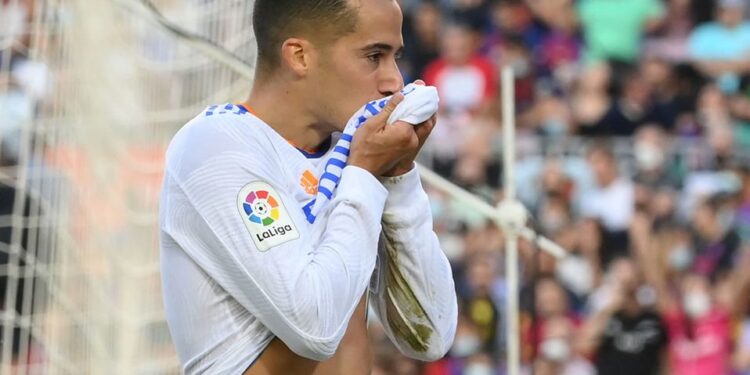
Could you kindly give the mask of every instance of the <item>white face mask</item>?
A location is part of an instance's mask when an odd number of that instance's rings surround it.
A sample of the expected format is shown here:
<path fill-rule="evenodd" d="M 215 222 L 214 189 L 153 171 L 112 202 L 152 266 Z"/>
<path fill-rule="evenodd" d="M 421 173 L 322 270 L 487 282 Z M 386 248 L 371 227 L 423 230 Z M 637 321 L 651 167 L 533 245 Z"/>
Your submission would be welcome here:
<path fill-rule="evenodd" d="M 496 373 L 490 365 L 482 363 L 472 363 L 463 368 L 462 375 L 495 375 Z"/>
<path fill-rule="evenodd" d="M 681 245 L 678 245 L 670 251 L 668 259 L 670 268 L 676 271 L 683 271 L 687 269 L 692 263 L 693 259 L 693 253 L 691 249 L 682 243 Z"/>
<path fill-rule="evenodd" d="M 543 356 L 549 360 L 556 362 L 562 362 L 568 359 L 570 355 L 570 346 L 566 340 L 562 338 L 551 338 L 543 341 L 540 348 L 542 356 Z"/>
<path fill-rule="evenodd" d="M 565 134 L 568 130 L 568 126 L 567 122 L 563 119 L 555 117 L 550 117 L 542 122 L 542 127 L 548 135 L 557 136 Z"/>
<path fill-rule="evenodd" d="M 709 312 L 711 307 L 711 302 L 710 298 L 706 293 L 702 292 L 688 292 L 683 298 L 683 307 L 685 310 L 686 314 L 692 318 L 698 318 L 703 316 Z"/>
<path fill-rule="evenodd" d="M 634 147 L 634 151 L 636 162 L 639 168 L 646 171 L 656 169 L 664 163 L 664 155 L 663 151 L 653 145 L 645 144 L 636 144 Z"/>
<path fill-rule="evenodd" d="M 481 343 L 478 337 L 474 335 L 460 335 L 455 338 L 453 345 L 450 350 L 451 355 L 455 357 L 467 357 L 477 353 L 481 345 Z"/>

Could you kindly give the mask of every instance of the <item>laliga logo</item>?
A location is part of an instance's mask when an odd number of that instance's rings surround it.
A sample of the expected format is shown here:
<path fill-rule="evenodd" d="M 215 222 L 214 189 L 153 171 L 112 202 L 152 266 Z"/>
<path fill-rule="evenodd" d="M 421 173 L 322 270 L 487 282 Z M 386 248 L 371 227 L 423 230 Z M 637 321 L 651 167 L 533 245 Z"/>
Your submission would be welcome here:
<path fill-rule="evenodd" d="M 256 191 L 252 191 L 247 195 L 243 204 L 244 211 L 247 215 L 249 221 L 269 228 L 261 233 L 255 233 L 259 242 L 278 236 L 282 236 L 293 230 L 292 225 L 278 226 L 272 226 L 280 217 L 279 205 L 276 199 L 265 190 L 260 190 Z"/>

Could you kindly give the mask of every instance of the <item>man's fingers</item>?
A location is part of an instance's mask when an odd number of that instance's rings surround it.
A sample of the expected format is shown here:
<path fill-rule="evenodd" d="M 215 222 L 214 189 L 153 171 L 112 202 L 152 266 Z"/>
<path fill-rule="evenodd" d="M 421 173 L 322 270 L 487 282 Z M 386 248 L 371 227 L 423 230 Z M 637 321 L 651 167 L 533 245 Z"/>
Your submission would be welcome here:
<path fill-rule="evenodd" d="M 385 106 L 379 113 L 368 120 L 362 126 L 376 129 L 382 129 L 386 124 L 387 120 L 394 111 L 398 104 L 402 102 L 405 96 L 399 92 L 399 93 L 394 94 Z"/>
<path fill-rule="evenodd" d="M 415 127 L 415 130 L 420 139 L 421 140 L 425 139 L 431 132 L 437 124 L 437 116 L 433 116 L 423 123 Z"/>
<path fill-rule="evenodd" d="M 431 133 L 434 128 L 434 122 L 428 122 L 414 128 L 417 136 L 418 137 L 420 146 L 424 144 L 424 143 Z"/>
<path fill-rule="evenodd" d="M 419 79 L 415 81 L 414 80 L 414 84 L 421 86 L 425 86 L 426 84 L 423 80 Z"/>
<path fill-rule="evenodd" d="M 387 118 L 389 117 L 391 113 L 393 113 L 398 105 L 404 100 L 404 95 L 399 92 L 395 93 L 383 109 L 381 113 L 381 115 L 386 117 Z"/>

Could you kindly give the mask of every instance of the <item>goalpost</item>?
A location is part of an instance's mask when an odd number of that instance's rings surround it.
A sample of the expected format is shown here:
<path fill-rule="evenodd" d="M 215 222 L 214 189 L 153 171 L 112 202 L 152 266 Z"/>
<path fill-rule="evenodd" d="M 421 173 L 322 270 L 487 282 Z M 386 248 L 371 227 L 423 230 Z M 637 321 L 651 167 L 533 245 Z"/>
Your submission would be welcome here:
<path fill-rule="evenodd" d="M 27 39 L 17 53 L 0 55 L 0 115 L 3 109 L 1 98 L 25 89 L 19 65 L 32 64 L 47 77 L 35 102 L 33 117 L 19 125 L 17 163 L 0 168 L 0 183 L 15 193 L 8 215 L 0 215 L 0 230 L 9 230 L 8 243 L 0 245 L 0 282 L 0 374 L 69 374 L 92 373 L 147 374 L 180 373 L 163 314 L 158 265 L 158 196 L 166 147 L 174 132 L 208 104 L 242 99 L 251 85 L 255 52 L 251 15 L 253 0 L 128 0 L 9 0 L 11 4 L 33 3 L 26 31 Z M 531 240 L 558 257 L 565 251 L 522 225 L 523 208 L 505 205 L 501 211 L 425 168 L 421 168 L 424 180 L 519 236 Z M 510 331 L 509 343 L 518 343 L 517 328 Z M 506 133 L 506 149 L 512 149 L 512 133 Z M 512 345 L 510 363 L 516 362 L 517 347 Z M 512 111 L 506 111 L 506 126 L 512 126 Z M 511 317 L 518 308 L 511 302 L 507 310 Z M 507 264 L 509 276 L 513 276 L 515 261 Z M 3 78 L 16 76 L 12 85 L 3 83 Z"/>
<path fill-rule="evenodd" d="M 113 1 L 71 0 L 11 0 L 0 3 L 0 24 L 13 7 L 30 13 L 20 35 L 0 37 L 0 116 L 20 107 L 10 107 L 10 97 L 34 102 L 28 117 L 12 123 L 21 134 L 8 133 L 5 122 L 0 127 L 0 146 L 15 158 L 0 169 L 0 199 L 0 236 L 0 267 L 0 374 L 152 374 L 179 373 L 178 361 L 170 340 L 163 313 L 159 280 L 157 207 L 165 149 L 174 132 L 209 103 L 243 98 L 251 84 L 248 79 L 182 42 L 141 15 L 124 10 Z M 255 52 L 251 18 L 252 0 L 158 0 L 154 4 L 183 27 L 232 52 L 241 60 L 252 63 Z M 36 82 L 41 92 L 29 93 Z M 19 146 L 15 153 L 6 144 Z M 9 194 L 13 195 L 10 203 L 3 199 Z"/>

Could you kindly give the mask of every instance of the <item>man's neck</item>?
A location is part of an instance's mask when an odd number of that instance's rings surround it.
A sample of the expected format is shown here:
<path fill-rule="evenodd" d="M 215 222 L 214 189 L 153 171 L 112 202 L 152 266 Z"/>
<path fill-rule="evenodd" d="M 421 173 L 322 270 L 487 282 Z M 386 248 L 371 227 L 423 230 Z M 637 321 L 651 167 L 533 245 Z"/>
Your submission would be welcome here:
<path fill-rule="evenodd" d="M 328 140 L 332 132 L 331 127 L 323 125 L 306 106 L 307 101 L 302 98 L 299 92 L 289 85 L 266 84 L 262 82 L 256 82 L 250 95 L 243 104 L 248 108 L 258 117 L 294 146 L 304 150 L 317 150 L 321 144 Z"/>

